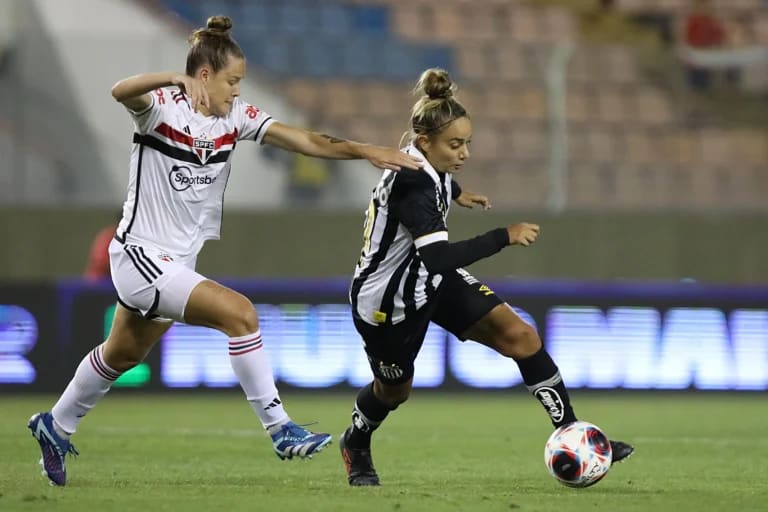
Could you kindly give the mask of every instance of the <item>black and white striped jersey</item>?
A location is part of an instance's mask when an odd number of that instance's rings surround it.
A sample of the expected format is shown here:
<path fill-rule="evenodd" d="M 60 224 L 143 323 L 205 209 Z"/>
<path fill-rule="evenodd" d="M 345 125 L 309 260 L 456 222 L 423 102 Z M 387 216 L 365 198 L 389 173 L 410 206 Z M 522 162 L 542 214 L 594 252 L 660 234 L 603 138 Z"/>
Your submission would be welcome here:
<path fill-rule="evenodd" d="M 373 191 L 364 226 L 364 244 L 351 286 L 350 297 L 354 314 L 370 325 L 392 324 L 402 322 L 408 314 L 422 308 L 434 294 L 442 279 L 440 274 L 430 273 L 419 255 L 419 249 L 434 243 L 448 240 L 446 221 L 453 195 L 451 174 L 436 171 L 412 144 L 403 151 L 424 160 L 424 168 L 416 171 L 404 169 L 398 172 L 387 170 Z"/>

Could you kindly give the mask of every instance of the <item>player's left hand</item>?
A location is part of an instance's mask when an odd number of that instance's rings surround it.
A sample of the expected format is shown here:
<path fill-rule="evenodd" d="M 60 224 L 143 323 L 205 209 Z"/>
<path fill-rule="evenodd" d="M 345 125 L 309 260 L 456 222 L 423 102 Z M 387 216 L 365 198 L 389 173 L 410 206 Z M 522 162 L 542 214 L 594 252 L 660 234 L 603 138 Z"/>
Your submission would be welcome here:
<path fill-rule="evenodd" d="M 361 150 L 361 155 L 373 165 L 381 169 L 391 169 L 397 171 L 401 170 L 403 167 L 416 170 L 422 166 L 422 160 L 411 156 L 395 148 L 372 145 L 364 145 Z"/>
<path fill-rule="evenodd" d="M 457 204 L 463 207 L 471 209 L 476 205 L 482 206 L 483 210 L 489 210 L 492 206 L 489 199 L 484 195 L 472 193 L 473 192 L 462 191 L 459 197 L 455 200 Z"/>

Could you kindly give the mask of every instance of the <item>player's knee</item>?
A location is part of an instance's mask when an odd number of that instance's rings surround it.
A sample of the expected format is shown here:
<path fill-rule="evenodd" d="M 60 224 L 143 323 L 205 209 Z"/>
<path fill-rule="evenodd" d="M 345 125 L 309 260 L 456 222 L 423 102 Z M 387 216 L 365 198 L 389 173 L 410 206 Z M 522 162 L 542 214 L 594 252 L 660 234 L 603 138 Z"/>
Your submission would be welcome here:
<path fill-rule="evenodd" d="M 229 316 L 224 327 L 225 333 L 232 337 L 243 336 L 256 332 L 259 329 L 258 316 L 251 302 L 243 296 L 230 311 Z"/>
<path fill-rule="evenodd" d="M 391 393 L 392 394 L 387 394 L 385 402 L 390 408 L 392 410 L 396 409 L 401 404 L 408 400 L 410 394 L 410 390 L 399 390 Z"/>
<path fill-rule="evenodd" d="M 522 322 L 518 322 L 513 325 L 508 326 L 498 335 L 494 347 L 501 355 L 515 359 L 519 359 L 527 357 L 534 354 L 541 348 L 542 344 L 539 336 L 535 329 L 526 323 Z"/>
<path fill-rule="evenodd" d="M 408 400 L 410 393 L 410 387 L 400 386 L 382 386 L 380 396 L 377 392 L 377 397 L 380 400 L 392 410 L 396 409 L 401 404 Z"/>

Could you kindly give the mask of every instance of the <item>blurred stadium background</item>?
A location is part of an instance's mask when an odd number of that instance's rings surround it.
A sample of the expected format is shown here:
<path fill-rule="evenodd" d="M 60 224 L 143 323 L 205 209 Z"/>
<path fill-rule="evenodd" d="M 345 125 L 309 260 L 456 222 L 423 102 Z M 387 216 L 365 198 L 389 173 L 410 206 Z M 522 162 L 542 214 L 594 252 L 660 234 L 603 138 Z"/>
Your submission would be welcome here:
<path fill-rule="evenodd" d="M 0 0 L 0 383 L 4 453 L 11 453 L 0 487 L 13 510 L 32 510 L 39 495 L 25 479 L 33 448 L 18 441 L 26 417 L 62 390 L 83 354 L 105 336 L 116 299 L 110 282 L 82 279 L 92 240 L 120 210 L 127 185 L 131 122 L 108 92 L 119 78 L 151 70 L 183 69 L 187 34 L 213 14 L 229 14 L 250 64 L 241 95 L 279 120 L 366 142 L 396 146 L 407 126 L 413 83 L 425 67 L 449 69 L 474 120 L 474 152 L 460 183 L 492 198 L 492 212 L 452 212 L 451 239 L 462 239 L 514 221 L 529 220 L 542 224 L 542 239 L 531 250 L 509 250 L 470 269 L 536 325 L 590 418 L 638 443 L 646 456 L 627 466 L 620 493 L 599 495 L 615 509 L 668 510 L 672 493 L 693 510 L 738 504 L 741 510 L 764 510 L 765 441 L 759 434 L 761 397 L 768 386 L 768 139 L 768 2 L 761 0 L 713 0 L 711 13 L 719 29 L 702 38 L 687 31 L 690 13 L 702 3 L 683 0 Z M 295 415 L 315 417 L 340 433 L 354 388 L 368 381 L 369 370 L 348 315 L 346 287 L 360 248 L 363 212 L 379 172 L 360 162 L 324 162 L 245 144 L 238 149 L 227 193 L 222 241 L 208 244 L 198 261 L 200 271 L 245 293 L 257 304 L 280 388 L 297 393 Z M 244 436 L 232 402 L 240 396 L 219 333 L 177 324 L 145 362 L 115 384 L 147 391 L 216 389 L 229 395 L 219 414 L 204 418 L 196 412 L 217 403 L 215 392 L 194 403 L 129 393 L 106 406 L 85 428 L 100 434 L 89 446 L 95 455 L 125 456 L 122 437 L 165 442 L 175 471 L 136 462 L 127 470 L 138 482 L 112 481 L 113 469 L 79 464 L 81 487 L 142 495 L 142 486 L 160 486 L 147 500 L 176 499 L 189 482 L 211 492 L 203 500 L 229 500 L 220 476 L 237 467 L 240 505 L 250 502 L 253 462 L 212 458 L 199 465 L 201 481 L 186 480 L 182 437 L 204 432 L 199 450 L 218 453 L 222 435 Z M 528 462 L 543 436 L 543 414 L 525 395 L 515 364 L 432 328 L 417 365 L 416 387 L 454 391 L 514 389 L 513 420 L 492 393 L 477 398 L 493 410 L 494 425 L 519 422 L 524 436 L 513 478 L 532 504 L 552 499 L 540 461 Z M 442 414 L 452 431 L 429 434 L 423 453 L 398 484 L 424 486 L 423 497 L 391 495 L 390 508 L 413 502 L 449 510 L 428 492 L 435 486 L 457 489 L 464 498 L 485 493 L 506 507 L 510 496 L 496 445 L 488 442 L 482 456 L 461 445 L 466 433 L 453 408 L 471 401 L 436 397 L 421 414 L 416 403 L 383 438 L 385 444 Z M 329 510 L 352 510 L 355 505 L 336 489 L 344 480 L 315 466 L 309 491 L 328 489 Z M 186 409 L 185 430 L 154 431 L 155 411 Z M 435 473 L 427 461 L 444 453 L 446 438 L 460 451 L 445 467 L 467 467 L 464 473 Z M 288 470 L 264 469 L 269 492 L 296 476 Z M 315 498 L 291 485 L 283 510 Z M 304 394 L 318 388 L 345 391 L 317 403 Z M 83 495 L 74 494 L 67 509 L 80 510 Z M 586 497 L 572 510 L 595 510 Z M 476 474 L 464 487 L 451 479 Z M 131 420 L 148 428 L 125 431 Z M 737 432 L 725 442 L 718 437 L 726 430 Z"/>
<path fill-rule="evenodd" d="M 279 120 L 366 142 L 396 146 L 406 128 L 413 99 L 408 93 L 423 68 L 438 66 L 450 71 L 474 120 L 474 156 L 460 180 L 464 188 L 488 194 L 495 205 L 491 213 L 452 212 L 452 239 L 458 240 L 513 221 L 532 220 L 542 224 L 543 236 L 532 250 L 510 250 L 471 268 L 536 325 L 574 389 L 644 390 L 768 390 L 768 139 L 768 2 L 761 0 L 715 0 L 711 6 L 725 37 L 706 48 L 687 44 L 685 25 L 693 0 L 46 0 L 0 0 L 0 389 L 4 392 L 60 392 L 82 355 L 103 337 L 115 298 L 110 283 L 81 280 L 92 237 L 112 220 L 125 198 L 131 122 L 108 91 L 122 77 L 149 70 L 183 69 L 187 34 L 213 14 L 230 15 L 250 66 L 241 95 Z M 258 306 L 281 387 L 288 390 L 343 389 L 347 402 L 352 388 L 368 380 L 367 366 L 347 313 L 346 286 L 360 247 L 363 211 L 379 172 L 360 162 L 326 162 L 243 144 L 238 150 L 227 194 L 222 241 L 208 244 L 200 256 L 199 271 L 245 292 Z M 179 325 L 173 328 L 143 366 L 125 376 L 117 385 L 158 390 L 173 388 L 236 389 L 221 336 L 211 331 Z M 417 366 L 418 387 L 460 390 L 521 388 L 515 365 L 433 329 Z"/>
<path fill-rule="evenodd" d="M 213 12 L 230 15 L 251 67 L 242 95 L 279 119 L 359 140 L 396 146 L 407 125 L 411 86 L 422 70 L 435 65 L 450 70 L 475 121 L 473 163 L 460 179 L 466 188 L 487 193 L 494 202 L 493 214 L 455 211 L 451 221 L 454 240 L 523 218 L 541 222 L 545 235 L 532 251 L 510 251 L 472 267 L 539 326 L 576 387 L 698 387 L 760 389 L 768 387 L 768 314 L 766 306 L 766 200 L 768 57 L 768 12 L 759 0 L 718 2 L 715 11 L 728 36 L 718 48 L 701 50 L 685 45 L 685 18 L 696 1 L 462 1 L 308 0 L 4 1 L 0 107 L 2 166 L 0 194 L 3 248 L 0 254 L 6 353 L 21 366 L 5 361 L 3 383 L 57 390 L 83 352 L 100 338 L 114 298 L 110 283 L 80 280 L 92 238 L 119 210 L 126 188 L 130 121 L 107 91 L 118 78 L 147 70 L 180 69 L 184 61 L 187 34 Z M 359 249 L 361 213 L 379 173 L 361 162 L 332 163 L 246 145 L 240 148 L 227 195 L 223 239 L 202 251 L 200 270 L 248 293 L 259 305 L 278 356 L 278 377 L 297 386 L 358 385 L 368 377 L 362 351 L 345 349 L 358 343 L 345 309 L 346 283 Z M 177 385 L 232 386 L 235 382 L 213 332 L 181 326 L 170 332 L 147 379 L 168 384 L 171 371 L 187 372 Z M 520 381 L 502 360 L 498 382 L 465 358 L 488 382 L 465 381 L 450 361 L 465 348 L 435 330 L 433 360 L 425 386 L 439 386 L 447 379 L 481 387 L 506 387 Z M 35 371 L 51 347 L 59 347 L 61 373 Z M 180 354 L 194 354 L 195 339 L 210 355 L 189 361 L 162 366 Z M 706 88 L 688 79 L 691 66 L 713 75 Z M 322 353 L 315 383 L 306 368 Z M 489 355 L 472 347 L 473 358 Z"/>

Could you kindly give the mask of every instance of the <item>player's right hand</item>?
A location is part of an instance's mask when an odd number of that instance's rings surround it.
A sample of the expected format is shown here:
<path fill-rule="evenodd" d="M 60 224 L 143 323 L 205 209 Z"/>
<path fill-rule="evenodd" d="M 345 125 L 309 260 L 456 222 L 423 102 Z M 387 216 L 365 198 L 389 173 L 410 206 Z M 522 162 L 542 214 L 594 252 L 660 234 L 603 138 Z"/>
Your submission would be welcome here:
<path fill-rule="evenodd" d="M 178 86 L 189 97 L 190 103 L 190 107 L 196 112 L 201 105 L 208 109 L 210 106 L 208 93 L 202 81 L 184 74 L 175 75 L 172 81 L 173 85 Z"/>
<path fill-rule="evenodd" d="M 508 226 L 507 229 L 510 245 L 520 245 L 527 247 L 533 243 L 534 243 L 538 236 L 540 231 L 540 225 L 528 223 L 519 223 Z"/>

